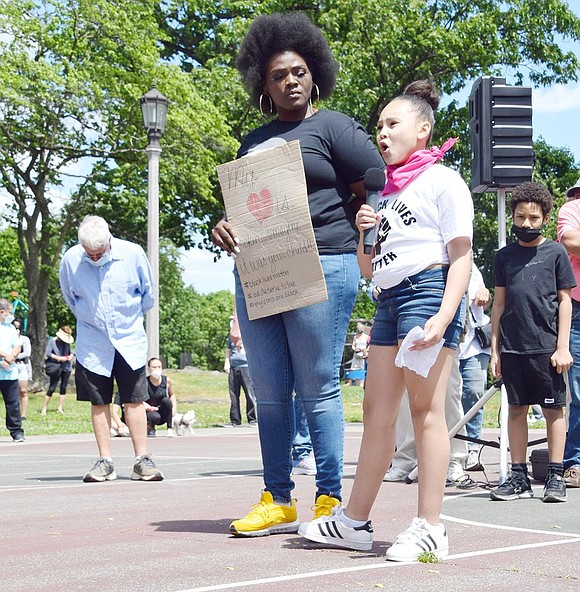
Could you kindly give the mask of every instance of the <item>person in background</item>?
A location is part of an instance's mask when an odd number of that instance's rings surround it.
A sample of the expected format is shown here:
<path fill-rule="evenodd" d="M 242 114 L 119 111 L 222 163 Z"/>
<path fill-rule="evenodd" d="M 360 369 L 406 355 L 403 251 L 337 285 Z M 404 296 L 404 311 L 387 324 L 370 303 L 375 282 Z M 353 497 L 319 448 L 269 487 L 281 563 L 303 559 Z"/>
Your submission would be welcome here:
<path fill-rule="evenodd" d="M 12 323 L 14 319 L 12 312 L 12 304 L 8 299 L 0 298 L 0 391 L 4 400 L 6 414 L 5 423 L 14 443 L 20 443 L 25 441 L 19 402 L 18 378 L 19 373 L 16 361 L 17 356 L 21 351 L 21 342 L 18 334 Z"/>
<path fill-rule="evenodd" d="M 303 475 L 312 476 L 316 475 L 316 465 L 312 451 L 313 449 L 307 419 L 300 399 L 294 396 L 295 434 L 292 443 L 292 475 Z"/>
<path fill-rule="evenodd" d="M 494 376 L 503 378 L 509 403 L 508 428 L 511 462 L 511 476 L 490 493 L 491 500 L 504 501 L 532 498 L 533 492 L 528 474 L 526 458 L 528 443 L 528 431 L 527 418 L 529 406 L 536 403 L 542 406 L 547 426 L 548 460 L 547 474 L 542 502 L 565 502 L 567 498 L 563 464 L 566 427 L 563 411 L 566 403 L 566 390 L 564 374 L 572 365 L 572 356 L 570 352 L 570 332 L 572 313 L 571 289 L 577 285 L 565 247 L 542 236 L 542 230 L 549 220 L 554 201 L 549 190 L 541 184 L 526 182 L 513 189 L 510 201 L 513 222 L 512 231 L 518 239 L 497 252 L 494 264 L 495 293 L 492 314 L 492 342 L 491 371 Z"/>
<path fill-rule="evenodd" d="M 110 432 L 112 437 L 128 437 L 130 434 L 129 428 L 124 421 L 124 415 L 122 403 L 118 392 L 116 392 L 113 401 L 111 415 L 111 427 Z"/>
<path fill-rule="evenodd" d="M 546 420 L 545 419 L 540 405 L 530 405 L 530 412 L 527 419 L 528 424 L 534 424 L 538 422 L 542 422 Z"/>
<path fill-rule="evenodd" d="M 46 349 L 45 356 L 45 365 L 49 380 L 49 385 L 40 414 L 46 416 L 48 405 L 57 386 L 60 380 L 59 400 L 57 412 L 63 415 L 64 411 L 63 407 L 69 379 L 72 371 L 72 363 L 73 355 L 71 352 L 71 345 L 74 341 L 72 334 L 72 329 L 68 326 L 63 326 L 57 332 L 55 337 L 49 339 Z"/>
<path fill-rule="evenodd" d="M 21 323 L 20 319 L 14 319 L 13 324 L 17 331 L 21 341 L 22 350 L 18 355 L 16 361 L 19 372 L 18 386 L 19 384 L 19 395 L 22 420 L 26 420 L 29 400 L 28 391 L 28 386 L 29 382 L 32 378 L 32 368 L 30 359 L 31 353 L 31 343 L 29 337 L 21 334 Z"/>
<path fill-rule="evenodd" d="M 156 436 L 156 431 L 155 426 L 167 424 L 167 437 L 176 437 L 172 425 L 172 418 L 177 412 L 177 400 L 175 395 L 170 377 L 164 375 L 162 363 L 158 358 L 153 357 L 149 359 L 147 366 L 149 374 L 147 381 L 148 393 L 149 397 L 144 403 L 147 416 L 147 424 L 148 436 Z"/>
<path fill-rule="evenodd" d="M 301 400 L 307 419 L 317 467 L 314 516 L 328 515 L 341 501 L 344 436 L 344 422 L 340 384 L 340 366 L 349 321 L 358 289 L 360 273 L 356 260 L 357 236 L 355 217 L 357 206 L 365 197 L 363 178 L 368 168 L 384 166 L 370 138 L 362 126 L 341 113 L 317 108 L 316 103 L 329 97 L 335 87 L 337 66 L 323 33 L 302 13 L 259 15 L 251 25 L 239 49 L 236 64 L 251 95 L 251 103 L 272 120 L 249 133 L 244 139 L 237 155 L 239 159 L 255 150 L 299 140 L 308 192 L 309 209 L 328 295 L 328 301 L 253 320 L 249 319 L 240 278 L 235 269 L 237 312 L 257 400 L 259 432 L 263 465 L 264 489 L 258 502 L 247 516 L 231 523 L 229 532 L 236 536 L 256 536 L 297 531 L 300 523 L 291 493 L 295 485 L 291 478 L 291 449 L 294 433 L 293 392 Z M 242 248 L 235 228 L 224 218 L 213 228 L 212 239 L 215 245 L 234 255 Z"/>
<path fill-rule="evenodd" d="M 253 386 L 245 349 L 240 331 L 236 313 L 230 317 L 230 331 L 228 336 L 224 367 L 224 371 L 228 373 L 228 380 L 230 403 L 229 426 L 238 427 L 242 425 L 242 415 L 240 403 L 241 389 L 244 393 L 246 404 L 246 417 L 249 425 L 257 426 L 256 413 L 256 403 Z"/>
<path fill-rule="evenodd" d="M 468 327 L 466 335 L 459 345 L 459 360 L 462 383 L 462 404 L 465 414 L 481 399 L 486 389 L 488 364 L 491 354 L 491 348 L 482 348 L 475 335 L 474 325 L 483 326 L 490 323 L 490 319 L 484 312 L 491 302 L 490 292 L 485 286 L 482 275 L 477 266 L 473 262 L 468 291 L 469 306 Z M 481 445 L 470 441 L 468 445 L 468 454 L 464 464 L 467 471 L 483 470 L 479 457 Z M 466 425 L 467 437 L 481 439 L 484 412 L 482 407 Z"/>
<path fill-rule="evenodd" d="M 570 336 L 570 350 L 573 360 L 572 366 L 568 369 L 568 384 L 571 398 L 567 413 L 568 427 L 563 460 L 564 468 L 564 480 L 567 487 L 580 487 L 580 198 L 580 178 L 575 185 L 569 188 L 566 193 L 568 200 L 560 209 L 558 217 L 558 241 L 565 247 L 569 257 L 577 284 L 572 290 L 572 316 Z"/>
<path fill-rule="evenodd" d="M 365 325 L 361 322 L 357 322 L 356 331 L 353 337 L 351 347 L 353 351 L 353 357 L 350 363 L 349 371 L 365 371 L 368 356 L 369 336 L 365 330 Z M 356 386 L 364 386 L 364 381 L 357 378 L 346 381 L 349 385 L 353 384 Z"/>
<path fill-rule="evenodd" d="M 124 410 L 135 454 L 131 480 L 162 481 L 163 475 L 147 451 L 147 420 L 144 402 L 147 398 L 145 367 L 147 351 L 147 340 L 143 320 L 144 314 L 154 306 L 153 281 L 150 265 L 142 248 L 136 244 L 113 237 L 105 220 L 97 216 L 85 216 L 78 229 L 79 243 L 66 251 L 60 264 L 59 279 L 64 299 L 77 318 L 77 362 L 75 376 L 77 400 L 91 402 L 91 418 L 100 456 L 83 478 L 83 482 L 102 482 L 117 479 L 111 449 L 111 407 L 115 380 Z"/>

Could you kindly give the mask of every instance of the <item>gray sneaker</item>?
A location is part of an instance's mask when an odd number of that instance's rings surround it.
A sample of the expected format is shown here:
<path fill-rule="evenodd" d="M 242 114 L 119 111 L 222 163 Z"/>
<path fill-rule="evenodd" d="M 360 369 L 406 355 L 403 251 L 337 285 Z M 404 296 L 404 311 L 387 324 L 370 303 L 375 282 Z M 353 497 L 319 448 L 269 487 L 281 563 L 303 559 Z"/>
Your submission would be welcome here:
<path fill-rule="evenodd" d="M 83 479 L 84 482 L 100 482 L 118 479 L 112 462 L 104 458 L 99 458 L 90 471 L 86 473 Z"/>
<path fill-rule="evenodd" d="M 158 481 L 162 481 L 164 478 L 163 474 L 156 466 L 150 455 L 146 454 L 141 457 L 133 466 L 133 472 L 131 476 L 131 480 Z"/>

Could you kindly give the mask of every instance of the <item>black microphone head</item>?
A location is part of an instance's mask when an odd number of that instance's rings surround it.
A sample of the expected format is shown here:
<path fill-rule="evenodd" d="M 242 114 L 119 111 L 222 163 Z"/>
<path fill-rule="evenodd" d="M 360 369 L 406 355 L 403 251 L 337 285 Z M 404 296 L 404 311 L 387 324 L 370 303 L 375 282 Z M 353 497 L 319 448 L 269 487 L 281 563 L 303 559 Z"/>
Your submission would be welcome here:
<path fill-rule="evenodd" d="M 374 167 L 367 170 L 364 175 L 364 186 L 365 190 L 370 191 L 380 191 L 384 189 L 386 181 L 385 174 L 384 170 L 378 167 Z"/>

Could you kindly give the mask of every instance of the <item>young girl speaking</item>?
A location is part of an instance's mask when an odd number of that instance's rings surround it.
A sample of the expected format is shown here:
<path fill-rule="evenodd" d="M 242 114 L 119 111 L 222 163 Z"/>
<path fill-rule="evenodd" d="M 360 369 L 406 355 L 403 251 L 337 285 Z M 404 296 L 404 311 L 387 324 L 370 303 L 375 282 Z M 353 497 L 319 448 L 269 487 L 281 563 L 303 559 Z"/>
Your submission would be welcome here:
<path fill-rule="evenodd" d="M 377 227 L 373 252 L 365 255 L 361 240 L 358 252 L 358 261 L 364 276 L 373 277 L 378 295 L 378 304 L 371 336 L 364 400 L 364 432 L 353 489 L 347 507 L 336 508 L 333 514 L 301 525 L 298 533 L 311 540 L 349 549 L 367 550 L 372 547 L 372 528 L 369 515 L 395 448 L 396 419 L 402 395 L 408 391 L 415 435 L 419 470 L 417 516 L 387 551 L 387 560 L 414 561 L 426 550 L 443 559 L 449 552 L 446 528 L 439 521 L 449 457 L 449 442 L 444 412 L 446 389 L 455 351 L 465 320 L 465 303 L 463 299 L 470 275 L 473 208 L 470 191 L 457 173 L 437 163 L 456 140 L 449 140 L 440 148 L 426 149 L 433 131 L 434 115 L 439 99 L 436 89 L 428 80 L 410 84 L 403 94 L 389 103 L 380 114 L 377 129 L 377 143 L 387 167 L 387 180 L 376 211 L 364 204 L 357 214 L 356 222 L 360 232 Z"/>

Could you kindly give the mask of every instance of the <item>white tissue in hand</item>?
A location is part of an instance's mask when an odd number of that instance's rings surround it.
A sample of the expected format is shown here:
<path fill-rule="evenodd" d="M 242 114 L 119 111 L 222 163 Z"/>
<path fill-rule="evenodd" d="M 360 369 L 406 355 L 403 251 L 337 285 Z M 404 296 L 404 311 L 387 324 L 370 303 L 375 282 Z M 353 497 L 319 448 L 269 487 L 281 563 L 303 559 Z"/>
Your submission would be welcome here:
<path fill-rule="evenodd" d="M 435 362 L 444 342 L 443 337 L 435 346 L 420 350 L 410 350 L 414 342 L 422 339 L 426 336 L 424 330 L 419 326 L 414 326 L 408 333 L 402 342 L 394 362 L 397 367 L 405 367 L 426 378 L 431 368 Z"/>

